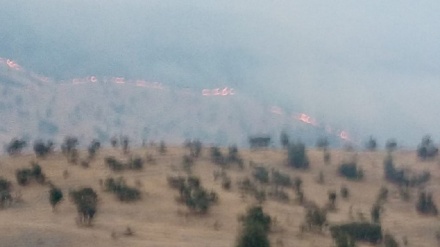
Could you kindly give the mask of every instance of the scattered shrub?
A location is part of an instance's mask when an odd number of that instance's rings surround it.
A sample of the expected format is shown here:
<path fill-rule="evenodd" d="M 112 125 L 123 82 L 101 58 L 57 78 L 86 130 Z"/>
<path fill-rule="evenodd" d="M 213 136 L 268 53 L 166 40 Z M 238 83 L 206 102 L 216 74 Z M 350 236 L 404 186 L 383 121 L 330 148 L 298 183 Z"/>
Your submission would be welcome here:
<path fill-rule="evenodd" d="M 389 234 L 385 234 L 383 238 L 383 246 L 386 247 L 399 247 L 399 244 L 398 243 L 393 236 L 394 235 Z"/>
<path fill-rule="evenodd" d="M 130 157 L 130 158 L 127 163 L 121 162 L 123 161 L 118 161 L 115 157 L 111 156 L 105 158 L 105 161 L 108 167 L 112 170 L 118 172 L 125 170 L 139 170 L 143 169 L 143 160 L 139 157 Z"/>
<path fill-rule="evenodd" d="M 20 154 L 23 149 L 27 146 L 27 142 L 26 141 L 22 139 L 17 139 L 15 138 L 10 141 L 11 142 L 7 145 L 6 149 L 7 153 L 12 156 L 12 155 L 16 155 Z"/>
<path fill-rule="evenodd" d="M 326 151 L 325 151 L 323 155 L 323 159 L 325 164 L 327 165 L 330 164 L 331 160 L 331 156 L 330 152 Z"/>
<path fill-rule="evenodd" d="M 107 178 L 104 183 L 106 190 L 115 194 L 120 201 L 127 202 L 139 200 L 141 195 L 140 191 L 136 188 L 127 186 L 125 180 L 121 177 L 117 179 L 111 178 Z"/>
<path fill-rule="evenodd" d="M 374 139 L 371 135 L 368 141 L 367 141 L 365 145 L 366 149 L 366 150 L 371 151 L 376 151 L 377 147 L 377 144 L 376 139 Z"/>
<path fill-rule="evenodd" d="M 382 208 L 381 204 L 377 203 L 376 203 L 372 206 L 371 211 L 371 219 L 373 223 L 380 224 L 380 219 Z"/>
<path fill-rule="evenodd" d="M 349 190 L 344 184 L 342 187 L 341 185 L 340 191 L 341 197 L 345 199 L 349 197 L 350 193 L 349 194 Z"/>
<path fill-rule="evenodd" d="M 232 164 L 234 163 L 237 164 L 242 170 L 243 166 L 243 160 L 240 156 L 237 146 L 234 145 L 229 147 L 228 157 L 226 159 L 227 163 Z"/>
<path fill-rule="evenodd" d="M 329 204 L 328 208 L 332 210 L 334 210 L 336 207 L 336 203 L 337 195 L 335 191 L 329 191 L 328 194 L 328 206 Z"/>
<path fill-rule="evenodd" d="M 239 218 L 240 221 L 242 222 L 243 228 L 237 240 L 236 247 L 270 247 L 270 243 L 267 235 L 271 225 L 271 217 L 265 214 L 260 206 L 249 208 L 246 215 Z"/>
<path fill-rule="evenodd" d="M 98 197 L 95 191 L 91 187 L 87 187 L 79 190 L 75 190 L 71 191 L 69 195 L 72 200 L 77 207 L 79 223 L 82 224 L 91 225 L 93 219 L 96 213 L 97 209 Z"/>
<path fill-rule="evenodd" d="M 17 183 L 22 186 L 27 185 L 33 180 L 34 180 L 42 185 L 45 181 L 45 176 L 42 172 L 41 166 L 40 165 L 36 163 L 32 163 L 30 168 L 17 169 L 16 174 Z"/>
<path fill-rule="evenodd" d="M 386 150 L 390 153 L 396 150 L 397 148 L 397 141 L 394 139 L 389 139 L 388 141 L 387 139 L 386 146 Z"/>
<path fill-rule="evenodd" d="M 254 168 L 254 172 L 253 174 L 254 178 L 260 182 L 265 184 L 269 182 L 269 173 L 265 167 L 261 166 L 258 166 Z"/>
<path fill-rule="evenodd" d="M 226 164 L 226 159 L 223 155 L 219 147 L 213 146 L 212 148 L 211 146 L 210 153 L 211 161 L 215 164 L 223 166 L 227 165 Z"/>
<path fill-rule="evenodd" d="M 319 149 L 326 151 L 329 145 L 329 143 L 328 138 L 324 137 L 320 137 L 320 139 L 319 137 L 316 143 L 316 147 Z"/>
<path fill-rule="evenodd" d="M 159 153 L 162 155 L 166 154 L 167 150 L 167 149 L 166 145 L 164 141 L 161 141 L 159 147 Z"/>
<path fill-rule="evenodd" d="M 100 148 L 101 146 L 101 142 L 100 144 L 99 140 L 94 139 L 90 144 L 88 148 L 88 150 L 89 158 L 92 159 L 94 158 L 97 152 Z"/>
<path fill-rule="evenodd" d="M 420 174 L 414 174 L 410 176 L 405 170 L 395 168 L 392 156 L 390 155 L 384 159 L 384 169 L 385 179 L 393 183 L 400 185 L 413 186 L 417 186 L 425 183 L 429 181 L 430 177 L 430 173 L 426 171 Z"/>
<path fill-rule="evenodd" d="M 41 140 L 36 140 L 33 147 L 35 154 L 39 157 L 45 157 L 53 151 L 53 149 L 54 143 L 51 141 L 50 140 L 46 142 L 46 143 Z"/>
<path fill-rule="evenodd" d="M 292 182 L 290 176 L 286 174 L 280 172 L 276 170 L 273 170 L 271 174 L 271 179 L 273 184 L 274 182 L 275 186 L 288 187 L 292 186 Z"/>
<path fill-rule="evenodd" d="M 433 215 L 437 215 L 438 213 L 437 207 L 436 206 L 432 198 L 432 194 L 424 191 L 419 192 L 419 196 L 418 200 L 416 204 L 416 208 L 419 213 Z"/>
<path fill-rule="evenodd" d="M 289 146 L 288 151 L 288 165 L 295 168 L 305 169 L 309 168 L 309 161 L 306 153 L 306 149 L 304 144 L 300 142 L 296 143 L 294 143 Z"/>
<path fill-rule="evenodd" d="M 63 195 L 62 190 L 54 186 L 52 186 L 49 192 L 49 201 L 53 209 L 55 209 L 56 205 L 61 202 L 62 198 L 63 200 Z"/>
<path fill-rule="evenodd" d="M 193 211 L 201 214 L 207 213 L 211 205 L 217 202 L 218 198 L 217 194 L 213 191 L 209 192 L 201 186 L 200 178 L 192 176 L 186 178 L 180 177 L 167 177 L 168 182 L 171 187 L 179 190 L 180 200 L 181 202 L 185 203 L 188 208 Z"/>
<path fill-rule="evenodd" d="M 288 134 L 284 131 L 282 131 L 280 135 L 280 142 L 283 148 L 286 149 L 289 145 L 289 138 Z"/>
<path fill-rule="evenodd" d="M 308 230 L 317 230 L 322 231 L 323 227 L 326 225 L 327 221 L 327 211 L 324 209 L 319 208 L 317 205 L 311 204 L 306 208 L 305 223 Z"/>
<path fill-rule="evenodd" d="M 431 159 L 437 156 L 438 154 L 438 149 L 434 144 L 430 136 L 426 136 L 422 138 L 421 144 L 419 144 L 417 151 L 418 157 L 422 159 L 422 160 Z"/>
<path fill-rule="evenodd" d="M 12 201 L 11 191 L 12 187 L 11 182 L 2 177 L 0 177 L 0 206 L 1 208 L 5 207 L 6 204 L 10 204 Z"/>
<path fill-rule="evenodd" d="M 357 164 L 354 162 L 349 162 L 347 163 L 342 163 L 338 169 L 339 174 L 351 180 L 359 180 L 363 179 L 363 174 L 364 176 L 362 169 L 358 168 Z"/>
<path fill-rule="evenodd" d="M 202 143 L 198 140 L 191 141 L 187 140 L 184 145 L 185 147 L 189 148 L 190 151 L 190 155 L 195 158 L 197 158 L 201 155 L 202 147 Z"/>
<path fill-rule="evenodd" d="M 269 136 L 252 136 L 250 137 L 249 138 L 249 142 L 251 149 L 261 148 L 265 148 L 269 147 L 270 141 L 271 141 L 271 137 Z"/>
<path fill-rule="evenodd" d="M 330 231 L 333 238 L 335 239 L 341 235 L 347 235 L 355 241 L 365 241 L 374 244 L 379 243 L 382 239 L 382 227 L 378 224 L 371 223 L 365 222 L 353 222 L 351 223 L 342 224 L 338 225 L 334 225 L 330 227 Z"/>

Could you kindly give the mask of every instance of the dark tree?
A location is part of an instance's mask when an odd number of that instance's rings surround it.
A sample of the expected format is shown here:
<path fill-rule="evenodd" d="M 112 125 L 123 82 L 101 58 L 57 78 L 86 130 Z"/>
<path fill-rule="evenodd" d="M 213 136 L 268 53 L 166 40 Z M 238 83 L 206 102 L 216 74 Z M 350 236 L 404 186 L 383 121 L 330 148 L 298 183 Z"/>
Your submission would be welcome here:
<path fill-rule="evenodd" d="M 79 216 L 79 223 L 84 224 L 91 225 L 93 219 L 96 213 L 98 200 L 98 197 L 96 193 L 92 188 L 87 187 L 81 189 L 77 191 L 71 191 L 70 196 L 73 201 L 77 207 L 77 209 Z"/>
<path fill-rule="evenodd" d="M 305 169 L 309 168 L 309 161 L 306 153 L 306 149 L 304 144 L 300 142 L 296 143 L 294 143 L 289 146 L 288 151 L 288 165 L 292 167 L 297 168 Z"/>
<path fill-rule="evenodd" d="M 2 177 L 0 177 L 0 208 L 2 208 L 11 203 L 12 202 L 11 189 L 12 187 L 11 182 L 10 182 Z"/>
<path fill-rule="evenodd" d="M 319 137 L 316 143 L 316 147 L 325 151 L 326 151 L 329 145 L 329 143 L 328 138 L 324 137 L 321 137 L 320 139 Z"/>
<path fill-rule="evenodd" d="M 289 145 L 289 138 L 288 134 L 284 131 L 282 131 L 280 135 L 280 140 L 282 147 L 286 149 Z"/>
<path fill-rule="evenodd" d="M 376 151 L 377 147 L 377 143 L 376 139 L 374 139 L 371 135 L 369 139 L 365 145 L 366 149 L 369 151 Z"/>
<path fill-rule="evenodd" d="M 261 148 L 265 148 L 269 147 L 270 141 L 271 141 L 271 137 L 269 136 L 251 136 L 253 137 L 249 137 L 249 142 L 250 146 L 252 149 Z"/>
<path fill-rule="evenodd" d="M 100 149 L 101 145 L 101 142 L 100 144 L 99 140 L 94 139 L 90 144 L 88 148 L 89 157 L 92 158 L 94 158 L 96 154 L 96 152 Z"/>
<path fill-rule="evenodd" d="M 27 146 L 27 142 L 25 140 L 21 139 L 15 139 L 15 138 L 10 141 L 11 142 L 7 145 L 6 149 L 7 153 L 12 156 L 12 155 L 16 155 L 20 154 L 23 149 Z"/>
<path fill-rule="evenodd" d="M 386 150 L 390 153 L 396 150 L 397 148 L 397 141 L 394 139 L 389 139 L 388 141 L 387 139 L 386 146 Z"/>
<path fill-rule="evenodd" d="M 434 143 L 429 135 L 428 135 L 424 137 L 423 136 L 421 143 L 422 144 L 419 144 L 417 151 L 418 155 L 422 160 L 431 159 L 438 155 L 438 149 Z"/>
<path fill-rule="evenodd" d="M 53 149 L 54 143 L 51 141 L 50 140 L 45 143 L 45 142 L 41 140 L 36 140 L 33 147 L 35 154 L 39 157 L 45 157 L 53 151 Z"/>
<path fill-rule="evenodd" d="M 54 186 L 52 186 L 49 192 L 49 201 L 53 209 L 55 209 L 56 205 L 63 199 L 63 195 L 62 190 Z"/>

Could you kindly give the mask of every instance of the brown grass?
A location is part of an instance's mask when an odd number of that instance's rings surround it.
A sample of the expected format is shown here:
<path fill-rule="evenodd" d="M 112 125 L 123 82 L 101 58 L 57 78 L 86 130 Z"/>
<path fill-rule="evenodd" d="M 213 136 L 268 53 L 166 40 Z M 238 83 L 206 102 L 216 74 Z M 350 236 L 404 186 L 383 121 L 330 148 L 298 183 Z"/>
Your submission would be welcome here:
<path fill-rule="evenodd" d="M 92 227 L 80 227 L 75 223 L 76 213 L 75 206 L 67 198 L 59 204 L 54 213 L 48 201 L 49 187 L 37 184 L 21 187 L 17 185 L 14 174 L 16 169 L 29 166 L 30 160 L 37 160 L 32 154 L 18 157 L 4 157 L 0 159 L 0 175 L 12 181 L 14 185 L 14 192 L 20 193 L 22 201 L 14 203 L 11 207 L 0 210 L 0 246 L 106 246 L 147 246 L 212 247 L 234 246 L 240 227 L 237 217 L 245 212 L 246 208 L 256 202 L 251 196 L 242 197 L 236 186 L 236 180 L 251 175 L 249 160 L 287 173 L 292 177 L 300 176 L 303 180 L 303 186 L 306 198 L 316 202 L 322 206 L 326 204 L 328 190 L 338 191 L 337 211 L 329 214 L 329 220 L 334 223 L 348 221 L 351 206 L 355 219 L 360 212 L 370 219 L 370 209 L 381 186 L 387 186 L 390 191 L 382 218 L 382 224 L 385 231 L 393 234 L 400 243 L 405 236 L 408 240 L 410 246 L 437 246 L 435 234 L 439 227 L 437 217 L 420 216 L 415 210 L 416 189 L 411 190 L 412 196 L 410 202 L 404 202 L 400 199 L 397 187 L 385 182 L 383 178 L 382 161 L 386 154 L 379 152 L 374 153 L 364 152 L 357 154 L 358 162 L 365 172 L 365 180 L 358 182 L 352 182 L 338 176 L 336 170 L 341 161 L 352 158 L 353 153 L 337 150 L 331 150 L 332 160 L 330 165 L 324 165 L 322 152 L 313 150 L 309 151 L 311 170 L 301 171 L 291 169 L 285 166 L 286 152 L 281 150 L 241 151 L 246 169 L 242 171 L 233 168 L 227 171 L 233 182 L 231 191 L 222 190 L 221 180 L 214 181 L 213 172 L 219 168 L 209 161 L 209 150 L 205 149 L 202 156 L 193 166 L 193 173 L 201 177 L 204 186 L 217 192 L 220 199 L 219 203 L 213 206 L 207 216 L 191 215 L 186 207 L 176 202 L 175 198 L 178 193 L 167 186 L 166 176 L 185 173 L 181 165 L 182 156 L 187 150 L 180 148 L 168 148 L 168 153 L 162 157 L 154 148 L 146 148 L 133 151 L 145 158 L 147 153 L 153 155 L 157 164 L 145 164 L 144 171 L 126 171 L 119 173 L 112 172 L 104 165 L 104 157 L 109 155 L 122 156 L 122 151 L 111 149 L 101 151 L 90 164 L 90 168 L 84 168 L 79 165 L 69 165 L 61 154 L 55 154 L 45 159 L 38 160 L 49 180 L 62 189 L 66 197 L 69 190 L 83 186 L 91 186 L 98 192 L 99 200 L 98 213 Z M 294 193 L 292 189 L 288 189 L 291 200 L 285 203 L 268 200 L 263 204 L 264 210 L 277 220 L 270 237 L 272 246 L 332 246 L 332 240 L 328 232 L 318 233 L 301 233 L 300 229 L 304 216 L 304 208 L 294 202 Z M 99 184 L 99 180 L 110 176 L 123 176 L 131 186 L 140 185 L 142 192 L 142 200 L 134 203 L 121 203 L 110 193 L 104 192 Z M 418 162 L 415 152 L 402 152 L 394 154 L 396 164 L 404 165 L 416 170 L 430 170 L 432 177 L 427 187 L 433 194 L 438 206 L 440 175 L 440 169 L 437 161 L 427 162 Z M 349 188 L 351 196 L 347 201 L 340 198 L 339 189 L 343 184 Z M 318 184 L 316 180 L 320 171 L 324 172 L 325 184 Z M 130 237 L 125 233 L 128 226 L 134 234 Z M 69 176 L 65 179 L 62 174 L 68 169 Z"/>

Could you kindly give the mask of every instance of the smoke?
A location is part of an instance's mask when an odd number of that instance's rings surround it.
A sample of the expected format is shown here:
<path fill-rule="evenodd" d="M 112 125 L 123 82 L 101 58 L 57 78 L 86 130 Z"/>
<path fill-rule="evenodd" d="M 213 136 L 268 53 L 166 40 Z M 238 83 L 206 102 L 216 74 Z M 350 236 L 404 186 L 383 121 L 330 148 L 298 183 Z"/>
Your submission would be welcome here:
<path fill-rule="evenodd" d="M 346 0 L 326 2 L 311 0 L 292 1 L 284 0 L 267 1 L 257 0 L 224 1 L 202 0 L 177 1 L 165 0 L 142 1 L 138 0 L 126 1 L 82 0 L 12 1 L 0 0 L 0 57 L 9 57 L 31 70 L 58 79 L 95 75 L 100 76 L 119 76 L 165 82 L 178 87 L 205 87 L 230 86 L 268 102 L 311 115 L 323 122 L 336 123 L 352 131 L 360 139 L 373 135 L 382 141 L 393 136 L 406 145 L 415 145 L 424 134 L 429 134 L 438 139 L 436 125 L 440 120 L 436 107 L 439 103 L 440 80 L 440 24 L 438 17 L 440 1 L 380 1 L 354 2 Z"/>

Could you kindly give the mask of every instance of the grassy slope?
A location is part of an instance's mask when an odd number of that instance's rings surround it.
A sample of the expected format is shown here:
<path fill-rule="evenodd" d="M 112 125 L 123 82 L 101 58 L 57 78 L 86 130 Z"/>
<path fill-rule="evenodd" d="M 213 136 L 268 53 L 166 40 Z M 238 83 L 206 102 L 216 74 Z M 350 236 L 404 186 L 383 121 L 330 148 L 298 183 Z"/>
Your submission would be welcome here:
<path fill-rule="evenodd" d="M 235 185 L 236 179 L 251 175 L 248 164 L 250 160 L 287 172 L 292 176 L 301 176 L 304 182 L 305 197 L 322 205 L 326 204 L 328 190 L 338 190 L 343 183 L 348 186 L 352 196 L 346 201 L 338 198 L 337 203 L 338 211 L 328 215 L 331 222 L 340 222 L 349 220 L 348 212 L 351 205 L 355 216 L 359 210 L 369 219 L 369 211 L 381 186 L 386 184 L 391 192 L 383 216 L 383 225 L 385 230 L 395 235 L 400 242 L 405 235 L 411 246 L 436 246 L 435 233 L 439 227 L 437 217 L 418 216 L 414 207 L 417 190 L 413 189 L 411 202 L 402 202 L 396 187 L 383 181 L 382 161 L 385 153 L 358 153 L 359 163 L 365 171 L 365 180 L 361 182 L 350 182 L 336 175 L 336 169 L 340 161 L 349 159 L 353 154 L 348 152 L 332 150 L 332 165 L 324 166 L 321 152 L 312 150 L 308 152 L 311 160 L 311 171 L 295 171 L 284 166 L 286 155 L 282 150 L 240 151 L 246 162 L 245 171 L 231 170 L 227 171 L 234 181 L 232 191 L 223 191 L 220 183 L 213 180 L 213 172 L 218 168 L 208 160 L 208 151 L 204 150 L 203 156 L 196 164 L 193 172 L 201 177 L 205 187 L 219 193 L 220 203 L 212 207 L 208 216 L 188 216 L 186 208 L 175 201 L 176 192 L 167 187 L 166 176 L 176 174 L 185 174 L 181 169 L 181 158 L 185 151 L 181 148 L 170 148 L 167 154 L 162 156 L 152 147 L 133 151 L 143 157 L 148 153 L 153 155 L 157 160 L 157 165 L 147 164 L 142 172 L 127 171 L 115 174 L 105 167 L 103 159 L 109 155 L 122 156 L 119 150 L 102 150 L 89 169 L 67 164 L 63 156 L 59 154 L 38 161 L 49 179 L 63 190 L 66 196 L 69 189 L 81 186 L 92 186 L 98 191 L 100 202 L 96 219 L 93 228 L 79 227 L 75 224 L 76 211 L 74 205 L 68 200 L 62 201 L 56 212 L 52 212 L 48 199 L 48 187 L 36 184 L 21 188 L 16 184 L 14 173 L 17 168 L 28 167 L 31 160 L 36 158 L 32 155 L 17 157 L 4 157 L 0 159 L 0 175 L 14 182 L 14 190 L 21 192 L 23 202 L 16 203 L 9 208 L 0 210 L 0 236 L 1 246 L 150 246 L 208 247 L 233 246 L 239 227 L 237 216 L 245 212 L 246 208 L 255 201 L 250 197 L 242 197 Z M 273 246 L 306 246 L 332 246 L 332 241 L 329 234 L 300 233 L 299 226 L 303 221 L 304 209 L 292 200 L 288 203 L 282 203 L 269 200 L 264 203 L 264 210 L 277 219 L 277 224 L 270 236 Z M 113 195 L 103 192 L 99 185 L 99 179 L 104 179 L 111 175 L 124 177 L 131 186 L 138 180 L 142 183 L 143 198 L 140 202 L 124 204 L 116 200 Z M 438 193 L 440 171 L 437 161 L 419 163 L 414 152 L 399 152 L 395 154 L 396 164 L 407 165 L 414 169 L 427 169 L 431 171 L 432 178 L 427 187 L 434 193 L 434 200 L 440 197 Z M 134 230 L 136 236 L 126 237 L 121 234 L 128 225 Z M 321 169 L 325 177 L 325 184 L 318 184 L 316 180 Z M 70 175 L 67 179 L 63 178 L 63 170 L 68 170 Z M 294 198 L 293 190 L 288 190 L 290 197 Z M 116 238 L 112 237 L 112 232 L 116 233 Z"/>

